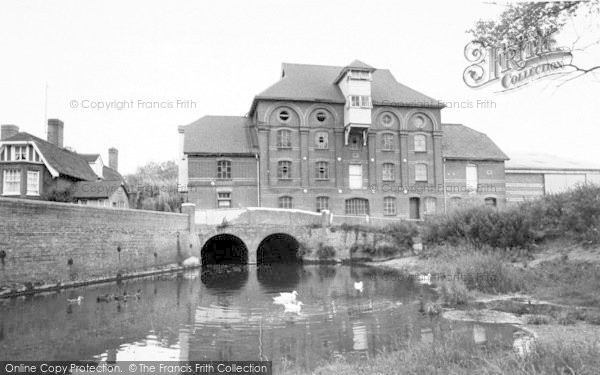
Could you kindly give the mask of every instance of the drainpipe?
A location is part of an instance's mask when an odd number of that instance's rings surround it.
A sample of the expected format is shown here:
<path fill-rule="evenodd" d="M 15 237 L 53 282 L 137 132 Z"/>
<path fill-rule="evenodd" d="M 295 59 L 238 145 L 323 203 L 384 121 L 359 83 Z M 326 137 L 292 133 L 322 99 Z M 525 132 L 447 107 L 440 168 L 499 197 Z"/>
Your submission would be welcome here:
<path fill-rule="evenodd" d="M 260 196 L 260 165 L 259 154 L 257 153 L 255 154 L 256 162 L 256 167 L 257 173 L 256 171 L 257 185 L 257 206 L 260 207 L 261 207 Z"/>
<path fill-rule="evenodd" d="M 446 216 L 447 212 L 447 202 L 446 183 L 446 160 L 445 158 L 441 159 L 443 160 L 443 186 L 444 206 L 444 213 Z"/>

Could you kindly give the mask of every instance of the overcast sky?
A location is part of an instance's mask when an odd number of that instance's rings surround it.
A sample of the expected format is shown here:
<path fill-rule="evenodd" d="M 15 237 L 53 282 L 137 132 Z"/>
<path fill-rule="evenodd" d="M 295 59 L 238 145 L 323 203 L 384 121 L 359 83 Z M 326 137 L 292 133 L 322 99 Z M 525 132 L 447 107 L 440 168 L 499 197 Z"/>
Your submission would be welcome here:
<path fill-rule="evenodd" d="M 107 163 L 107 148 L 114 146 L 120 150 L 120 172 L 129 173 L 147 162 L 177 158 L 177 126 L 187 124 L 205 115 L 245 115 L 248 111 L 253 97 L 278 80 L 282 62 L 340 65 L 359 59 L 377 68 L 389 68 L 398 81 L 427 95 L 445 102 L 472 102 L 475 108 L 447 108 L 442 111 L 443 122 L 463 123 L 487 134 L 509 155 L 520 152 L 539 152 L 588 161 L 600 160 L 599 134 L 600 118 L 600 81 L 592 76 L 577 79 L 558 88 L 548 79 L 514 92 L 498 93 L 498 84 L 477 91 L 467 87 L 461 78 L 468 64 L 463 55 L 464 46 L 470 39 L 466 31 L 480 18 L 490 18 L 502 10 L 502 6 L 476 1 L 461 2 L 337 1 L 68 1 L 10 1 L 3 1 L 0 13 L 0 124 L 17 124 L 24 131 L 45 138 L 45 94 L 47 85 L 47 117 L 65 121 L 65 144 L 83 153 L 101 153 Z M 120 110 L 81 108 L 83 102 L 134 101 L 133 108 Z M 561 40 L 571 41 L 574 31 L 583 36 L 596 35 L 599 28 L 589 31 L 590 20 L 582 19 Z M 600 63 L 600 54 L 597 49 L 574 55 L 584 66 Z M 175 108 L 157 109 L 138 108 L 138 100 L 153 102 L 171 102 Z M 476 108 L 476 100 L 493 100 L 496 108 Z M 196 108 L 176 108 L 178 100 L 195 102 Z"/>

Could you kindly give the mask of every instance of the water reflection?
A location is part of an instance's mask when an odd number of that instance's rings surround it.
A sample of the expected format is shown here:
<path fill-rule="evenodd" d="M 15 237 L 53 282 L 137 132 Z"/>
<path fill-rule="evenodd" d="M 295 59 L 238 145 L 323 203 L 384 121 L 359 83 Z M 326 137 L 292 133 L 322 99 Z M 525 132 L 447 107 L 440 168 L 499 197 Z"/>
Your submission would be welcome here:
<path fill-rule="evenodd" d="M 433 297 L 430 290 L 392 273 L 366 268 L 339 266 L 303 266 L 293 265 L 261 267 L 233 265 L 205 267 L 200 271 L 169 275 L 75 289 L 50 295 L 8 300 L 0 305 L 0 360 L 33 360 L 42 358 L 50 360 L 91 359 L 102 361 L 133 360 L 272 360 L 276 372 L 283 366 L 309 369 L 321 362 L 345 354 L 370 356 L 405 345 L 410 340 L 434 341 L 444 336 L 451 330 L 463 334 L 466 345 L 487 342 L 493 339 L 512 338 L 513 329 L 485 325 L 453 324 L 428 317 L 418 312 L 418 296 Z M 286 313 L 281 305 L 272 304 L 272 298 L 280 292 L 298 290 L 298 299 L 305 303 L 300 314 Z M 97 296 L 112 295 L 121 296 L 141 289 L 140 298 L 97 302 Z M 85 298 L 80 305 L 69 305 L 66 298 L 75 298 L 80 295 Z M 364 284 L 364 292 L 356 292 L 354 282 L 361 280 Z"/>

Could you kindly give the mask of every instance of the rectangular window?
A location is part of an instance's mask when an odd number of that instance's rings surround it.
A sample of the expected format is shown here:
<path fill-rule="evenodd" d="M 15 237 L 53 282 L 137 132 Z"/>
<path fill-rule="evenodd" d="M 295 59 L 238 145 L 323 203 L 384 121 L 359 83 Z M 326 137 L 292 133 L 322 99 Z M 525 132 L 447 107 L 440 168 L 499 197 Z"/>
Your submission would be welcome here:
<path fill-rule="evenodd" d="M 362 95 L 364 96 L 351 95 L 353 96 L 350 96 L 350 103 L 351 107 L 358 108 L 372 108 L 371 96 Z"/>
<path fill-rule="evenodd" d="M 415 152 L 425 152 L 426 150 L 426 137 L 423 135 L 415 135 L 414 138 L 414 146 Z"/>
<path fill-rule="evenodd" d="M 360 97 L 358 96 L 351 96 L 351 106 L 354 107 L 360 107 Z"/>
<path fill-rule="evenodd" d="M 27 195 L 39 195 L 39 171 L 28 171 L 27 174 Z"/>
<path fill-rule="evenodd" d="M 278 179 L 290 179 L 292 178 L 291 171 L 291 162 L 289 161 L 279 161 L 278 164 L 277 175 Z"/>
<path fill-rule="evenodd" d="M 428 215 L 432 215 L 436 214 L 436 198 L 430 197 L 426 198 L 425 197 L 424 206 L 424 214 Z"/>
<path fill-rule="evenodd" d="M 316 211 L 319 212 L 323 211 L 324 210 L 329 210 L 329 198 L 327 197 L 317 197 L 316 204 Z"/>
<path fill-rule="evenodd" d="M 217 162 L 217 178 L 220 179 L 231 179 L 231 161 L 225 160 L 221 160 Z"/>
<path fill-rule="evenodd" d="M 28 160 L 27 155 L 27 146 L 13 146 L 14 153 L 14 157 L 13 160 L 18 161 L 20 160 L 24 161 Z"/>
<path fill-rule="evenodd" d="M 389 163 L 384 163 L 382 167 L 382 180 L 387 181 L 395 181 L 394 164 L 390 163 Z"/>
<path fill-rule="evenodd" d="M 287 130 L 279 130 L 277 134 L 278 134 L 277 139 L 277 147 L 280 148 L 291 148 L 291 131 Z"/>
<path fill-rule="evenodd" d="M 385 197 L 384 200 L 384 215 L 389 216 L 394 216 L 397 214 L 396 205 L 396 199 L 393 197 Z"/>
<path fill-rule="evenodd" d="M 292 197 L 286 196 L 282 196 L 284 197 L 279 197 L 278 202 L 279 209 L 280 208 L 289 209 L 293 208 L 292 199 Z"/>
<path fill-rule="evenodd" d="M 217 192 L 217 204 L 218 208 L 230 208 L 231 206 L 231 192 Z"/>
<path fill-rule="evenodd" d="M 383 134 L 382 137 L 382 149 L 388 151 L 392 151 L 394 148 L 394 135 L 392 134 Z"/>
<path fill-rule="evenodd" d="M 349 149 L 352 150 L 360 150 L 362 146 L 362 137 L 360 133 L 354 133 L 349 135 Z"/>
<path fill-rule="evenodd" d="M 320 179 L 322 180 L 329 179 L 329 167 L 327 162 L 317 162 L 316 165 L 316 179 Z"/>
<path fill-rule="evenodd" d="M 21 174 L 20 170 L 4 170 L 3 181 L 4 181 L 3 188 L 3 195 L 19 195 L 20 193 L 21 178 Z"/>
<path fill-rule="evenodd" d="M 476 191 L 477 189 L 478 181 L 477 166 L 472 164 L 468 164 L 466 168 L 466 186 L 467 190 L 472 191 Z"/>
<path fill-rule="evenodd" d="M 315 137 L 315 148 L 318 149 L 328 149 L 328 132 L 318 131 L 320 132 L 316 132 Z"/>
<path fill-rule="evenodd" d="M 349 168 L 349 188 L 352 189 L 362 189 L 363 185 L 362 169 L 362 165 L 350 165 Z"/>
<path fill-rule="evenodd" d="M 369 204 L 367 199 L 359 198 L 353 198 L 345 201 L 345 215 L 369 215 Z"/>
<path fill-rule="evenodd" d="M 415 181 L 427 181 L 427 165 L 425 164 L 416 164 L 415 167 Z"/>

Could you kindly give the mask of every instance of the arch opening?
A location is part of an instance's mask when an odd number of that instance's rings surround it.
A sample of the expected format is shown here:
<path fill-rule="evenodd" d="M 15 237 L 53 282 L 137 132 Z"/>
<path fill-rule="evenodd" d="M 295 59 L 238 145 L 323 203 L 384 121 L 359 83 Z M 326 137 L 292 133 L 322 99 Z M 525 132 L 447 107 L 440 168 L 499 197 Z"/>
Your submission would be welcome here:
<path fill-rule="evenodd" d="M 292 236 L 284 233 L 276 233 L 268 236 L 262 240 L 257 249 L 257 264 L 265 264 L 298 263 L 302 262 L 302 256 L 299 254 L 300 246 L 299 242 Z"/>
<path fill-rule="evenodd" d="M 248 251 L 246 246 L 240 238 L 230 234 L 219 234 L 209 239 L 204 245 L 201 251 L 202 265 L 217 264 L 248 264 Z"/>

